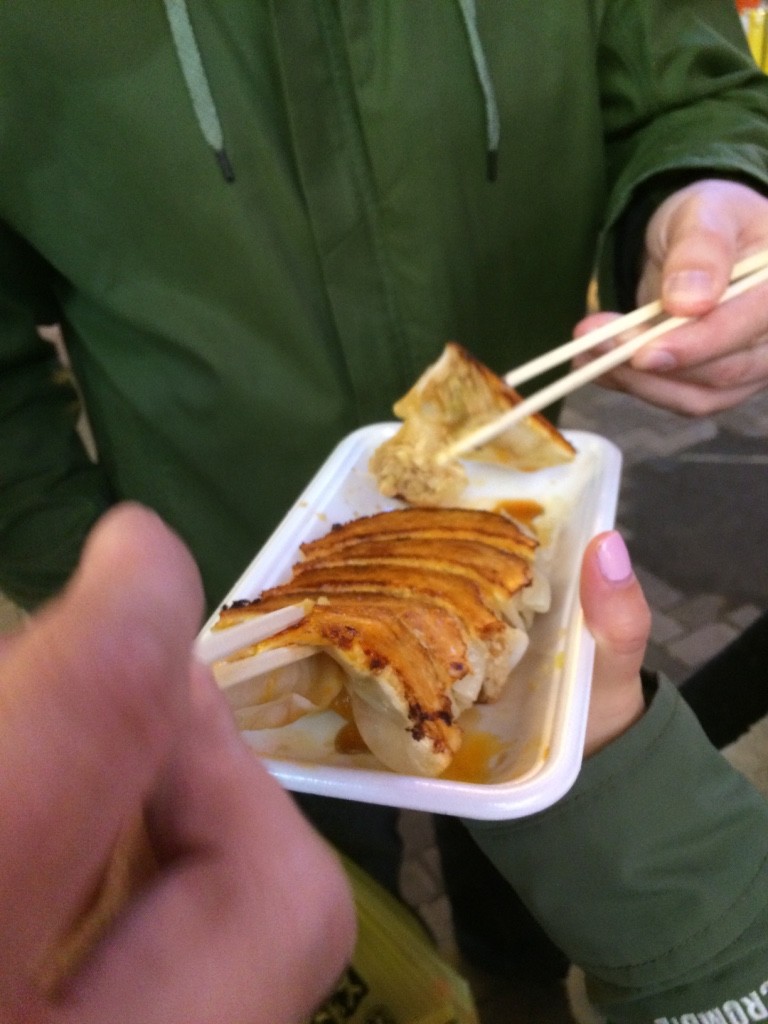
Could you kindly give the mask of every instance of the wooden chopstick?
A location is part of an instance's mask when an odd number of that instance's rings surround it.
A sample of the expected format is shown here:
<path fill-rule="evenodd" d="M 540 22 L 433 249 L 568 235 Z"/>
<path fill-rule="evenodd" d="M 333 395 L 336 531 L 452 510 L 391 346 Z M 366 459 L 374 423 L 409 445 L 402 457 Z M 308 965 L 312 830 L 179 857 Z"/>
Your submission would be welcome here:
<path fill-rule="evenodd" d="M 311 657 L 320 651 L 320 647 L 309 645 L 294 645 L 268 649 L 232 662 L 225 662 L 215 668 L 216 681 L 221 689 L 230 689 L 237 685 L 291 664 Z"/>
<path fill-rule="evenodd" d="M 544 408 L 631 358 L 639 350 L 652 340 L 697 318 L 691 317 L 668 317 L 584 366 L 563 377 L 530 396 L 501 415 L 462 436 L 440 453 L 441 463 L 461 456 L 474 449 L 488 443 L 521 420 Z M 589 349 L 602 342 L 652 320 L 662 314 L 661 302 L 655 301 L 563 345 L 507 374 L 504 379 L 511 387 L 530 379 Z M 764 251 L 742 261 L 734 267 L 731 284 L 719 300 L 721 304 L 768 280 L 768 251 Z"/>
<path fill-rule="evenodd" d="M 312 602 L 300 602 L 259 616 L 255 616 L 233 626 L 220 630 L 209 632 L 196 640 L 194 651 L 198 660 L 210 665 L 231 655 L 242 649 L 274 635 L 301 620 L 307 613 Z"/>
<path fill-rule="evenodd" d="M 508 372 L 503 378 L 510 387 L 515 387 L 530 380 L 611 338 L 649 322 L 664 314 L 661 300 L 654 301 L 562 345 Z M 768 250 L 763 250 L 735 264 L 731 276 L 732 283 L 768 266 Z M 688 322 L 689 318 L 677 318 L 682 323 Z M 720 300 L 725 301 L 728 296 L 726 292 Z"/>

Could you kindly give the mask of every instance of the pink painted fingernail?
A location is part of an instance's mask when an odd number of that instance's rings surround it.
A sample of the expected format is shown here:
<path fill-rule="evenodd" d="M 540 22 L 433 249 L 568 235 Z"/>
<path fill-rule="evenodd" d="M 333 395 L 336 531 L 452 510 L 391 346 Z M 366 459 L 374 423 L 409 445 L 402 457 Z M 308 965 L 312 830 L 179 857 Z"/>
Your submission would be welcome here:
<path fill-rule="evenodd" d="M 606 581 L 613 583 L 623 582 L 631 578 L 633 571 L 628 551 L 621 535 L 615 531 L 608 534 L 602 539 L 597 548 L 597 557 L 599 568 Z"/>

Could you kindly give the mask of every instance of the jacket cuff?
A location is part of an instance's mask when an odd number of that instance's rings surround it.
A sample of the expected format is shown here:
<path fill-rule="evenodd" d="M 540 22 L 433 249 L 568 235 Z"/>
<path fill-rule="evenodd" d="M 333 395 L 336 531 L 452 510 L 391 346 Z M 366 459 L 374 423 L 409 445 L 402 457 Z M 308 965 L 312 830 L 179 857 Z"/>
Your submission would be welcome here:
<path fill-rule="evenodd" d="M 674 686 L 662 679 L 645 715 L 628 732 L 587 761 L 571 792 L 554 806 L 529 818 L 500 822 L 465 822 L 476 840 L 563 951 L 610 991 L 632 992 L 669 987 L 732 948 L 768 908 L 768 804 L 713 748 Z"/>

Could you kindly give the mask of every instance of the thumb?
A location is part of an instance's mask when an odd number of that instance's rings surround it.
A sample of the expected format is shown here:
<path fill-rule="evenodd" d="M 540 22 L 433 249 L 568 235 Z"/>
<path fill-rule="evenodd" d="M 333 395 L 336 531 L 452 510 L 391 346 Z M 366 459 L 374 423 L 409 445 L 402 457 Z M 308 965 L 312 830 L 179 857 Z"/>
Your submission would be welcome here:
<path fill-rule="evenodd" d="M 743 222 L 741 186 L 730 182 L 704 180 L 680 191 L 664 203 L 649 225 L 649 241 L 652 249 L 658 247 L 663 253 L 661 264 L 661 298 L 665 311 L 672 316 L 696 317 L 704 315 L 714 308 L 728 284 L 731 271 L 738 254 L 738 227 Z M 653 233 L 658 235 L 654 244 Z"/>
<path fill-rule="evenodd" d="M 131 505 L 116 507 L 97 524 L 86 546 L 79 569 L 64 594 L 38 613 L 8 647 L 0 664 L 0 748 L 4 755 L 0 797 L 4 826 L 0 847 L 6 885 L 0 893 L 0 941 L 7 937 L 3 928 L 16 929 L 13 946 L 27 963 L 62 933 L 96 883 L 123 823 L 135 815 L 150 787 L 152 774 L 187 713 L 190 649 L 201 611 L 201 588 L 194 563 L 181 542 L 150 511 Z"/>
<path fill-rule="evenodd" d="M 187 702 L 186 686 L 191 644 L 202 615 L 202 589 L 195 564 L 179 538 L 152 512 L 134 503 L 123 503 L 102 516 L 87 539 L 78 568 L 65 591 L 38 614 L 19 638 L 15 656 L 18 678 L 29 677 L 23 692 L 39 697 L 38 724 L 50 717 L 41 710 L 54 705 L 63 725 L 78 731 L 91 727 L 91 744 L 110 725 L 154 728 L 154 721 L 144 722 L 145 712 L 152 704 L 155 719 L 173 718 L 174 710 Z"/>
<path fill-rule="evenodd" d="M 580 596 L 586 624 L 596 643 L 595 662 L 585 748 L 586 757 L 596 752 L 622 733 L 643 714 L 644 706 L 640 672 L 650 630 L 650 612 L 641 588 L 634 574 L 624 541 L 616 531 L 597 535 L 587 547 L 582 564 Z"/>

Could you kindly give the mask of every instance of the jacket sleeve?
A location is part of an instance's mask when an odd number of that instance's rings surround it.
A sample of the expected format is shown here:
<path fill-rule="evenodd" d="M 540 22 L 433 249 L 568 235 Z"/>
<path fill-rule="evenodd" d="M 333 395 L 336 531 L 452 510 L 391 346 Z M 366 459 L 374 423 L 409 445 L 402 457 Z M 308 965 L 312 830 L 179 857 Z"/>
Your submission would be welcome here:
<path fill-rule="evenodd" d="M 552 808 L 531 817 L 507 822 L 465 822 L 477 841 L 568 957 L 585 970 L 591 1001 L 615 1024 L 671 1024 L 768 1019 L 768 803 L 709 743 L 675 687 L 663 680 L 642 720 L 618 740 L 587 761 L 572 791 Z"/>
<path fill-rule="evenodd" d="M 605 0 L 599 30 L 598 62 L 605 131 L 609 191 L 606 224 L 599 255 L 600 294 L 603 305 L 615 309 L 616 224 L 633 202 L 655 191 L 662 197 L 669 192 L 665 183 L 673 173 L 702 177 L 722 175 L 752 182 L 763 191 L 768 187 L 768 79 L 754 63 L 732 0 Z"/>
<path fill-rule="evenodd" d="M 38 255 L 8 229 L 0 225 L 0 590 L 24 608 L 31 608 L 58 590 L 76 565 L 84 538 L 94 522 L 109 503 L 108 489 L 100 469 L 88 457 L 76 431 L 77 397 L 52 345 L 39 337 L 35 325 L 48 321 L 51 307 L 46 286 L 52 273 Z"/>

